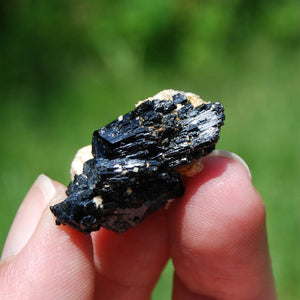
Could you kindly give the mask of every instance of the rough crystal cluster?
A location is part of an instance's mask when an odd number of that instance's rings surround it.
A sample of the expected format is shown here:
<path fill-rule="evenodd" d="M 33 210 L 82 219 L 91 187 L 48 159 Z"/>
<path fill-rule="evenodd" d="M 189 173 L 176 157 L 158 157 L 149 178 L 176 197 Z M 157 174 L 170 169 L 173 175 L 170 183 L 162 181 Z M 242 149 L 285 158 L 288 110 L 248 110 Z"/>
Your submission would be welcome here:
<path fill-rule="evenodd" d="M 165 205 L 169 200 L 182 196 L 184 192 L 184 188 L 181 182 L 182 171 L 189 175 L 194 174 L 193 165 L 197 168 L 199 159 L 212 151 L 219 138 L 220 127 L 223 125 L 224 115 L 223 107 L 219 102 L 211 103 L 204 102 L 195 94 L 169 90 L 165 90 L 154 96 L 138 103 L 134 110 L 118 118 L 106 126 L 94 132 L 92 142 L 92 157 L 84 163 L 80 174 L 75 174 L 74 178 L 68 187 L 66 200 L 49 208 L 56 217 L 56 225 L 66 224 L 80 231 L 87 233 L 98 230 L 102 227 L 121 233 L 137 225 L 149 215 Z"/>

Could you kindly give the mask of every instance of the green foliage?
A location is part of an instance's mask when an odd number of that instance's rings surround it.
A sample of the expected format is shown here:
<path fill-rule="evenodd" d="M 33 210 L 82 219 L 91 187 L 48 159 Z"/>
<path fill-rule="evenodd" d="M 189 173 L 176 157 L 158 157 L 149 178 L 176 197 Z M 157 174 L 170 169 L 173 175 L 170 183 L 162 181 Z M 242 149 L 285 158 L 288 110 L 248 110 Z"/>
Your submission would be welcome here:
<path fill-rule="evenodd" d="M 132 108 L 135 102 L 166 88 L 173 88 L 197 93 L 207 100 L 221 100 L 226 110 L 226 119 L 218 147 L 236 152 L 244 158 L 251 168 L 254 182 L 264 199 L 267 208 L 269 240 L 275 276 L 280 299 L 294 299 L 299 297 L 299 229 L 300 193 L 296 182 L 299 178 L 299 31 L 299 9 L 297 0 L 255 1 L 232 0 L 224 1 L 165 0 L 143 1 L 136 0 L 102 1 L 89 0 L 85 1 L 55 0 L 49 1 L 15 1 L 0 1 L 0 116 L 1 140 L 0 155 L 1 159 L 0 182 L 1 193 L 0 240 L 2 246 L 13 218 L 26 192 L 39 173 L 44 173 L 64 183 L 68 183 L 68 167 L 76 149 L 90 142 L 92 131 Z M 155 299 L 165 299 L 170 296 L 170 287 L 172 268 L 169 264 L 154 294 Z"/>

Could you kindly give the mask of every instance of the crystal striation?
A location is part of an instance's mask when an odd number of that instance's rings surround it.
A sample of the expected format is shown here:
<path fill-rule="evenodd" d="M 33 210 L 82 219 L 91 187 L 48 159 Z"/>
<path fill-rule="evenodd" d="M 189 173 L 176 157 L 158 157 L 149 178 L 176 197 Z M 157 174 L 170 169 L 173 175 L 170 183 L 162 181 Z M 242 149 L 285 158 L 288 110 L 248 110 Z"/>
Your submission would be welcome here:
<path fill-rule="evenodd" d="M 120 233 L 138 225 L 143 219 L 163 206 L 171 199 L 182 196 L 184 191 L 179 170 L 183 167 L 191 164 L 196 160 L 208 154 L 214 149 L 219 137 L 220 128 L 225 120 L 223 107 L 219 102 L 211 103 L 202 102 L 195 104 L 190 93 L 168 90 L 139 103 L 135 109 L 94 132 L 92 142 L 92 150 L 93 158 L 85 162 L 83 166 L 83 173 L 75 175 L 74 180 L 69 184 L 67 192 L 68 199 L 49 208 L 56 217 L 56 225 L 66 224 L 73 228 L 86 233 L 98 230 L 102 227 Z M 162 97 L 167 93 L 167 97 Z"/>

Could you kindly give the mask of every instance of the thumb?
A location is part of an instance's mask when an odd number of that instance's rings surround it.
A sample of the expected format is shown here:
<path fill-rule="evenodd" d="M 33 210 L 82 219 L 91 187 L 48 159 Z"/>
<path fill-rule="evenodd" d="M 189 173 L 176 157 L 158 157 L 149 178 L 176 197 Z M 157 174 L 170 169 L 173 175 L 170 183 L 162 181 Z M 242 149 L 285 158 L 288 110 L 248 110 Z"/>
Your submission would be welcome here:
<path fill-rule="evenodd" d="M 92 246 L 90 238 L 69 228 L 55 226 L 54 219 L 49 209 L 49 203 L 61 201 L 65 198 L 65 187 L 42 174 L 33 185 L 24 200 L 17 214 L 10 231 L 3 252 L 0 267 L 0 299 L 88 299 L 93 297 L 94 289 L 94 274 L 92 250 Z"/>

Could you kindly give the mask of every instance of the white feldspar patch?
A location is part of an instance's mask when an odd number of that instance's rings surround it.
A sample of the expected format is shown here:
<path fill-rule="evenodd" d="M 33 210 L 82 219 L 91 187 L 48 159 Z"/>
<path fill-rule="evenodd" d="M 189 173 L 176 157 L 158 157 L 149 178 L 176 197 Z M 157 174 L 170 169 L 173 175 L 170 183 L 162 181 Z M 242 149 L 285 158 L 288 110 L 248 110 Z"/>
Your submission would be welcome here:
<path fill-rule="evenodd" d="M 103 206 L 103 200 L 101 196 L 97 196 L 93 198 L 93 202 L 94 202 L 97 208 L 100 208 L 98 207 L 102 208 Z"/>
<path fill-rule="evenodd" d="M 160 92 L 155 95 L 144 100 L 139 101 L 136 105 L 137 108 L 141 103 L 148 100 L 152 101 L 156 99 L 161 100 L 166 100 L 173 101 L 173 96 L 179 93 L 184 94 L 189 102 L 195 107 L 199 106 L 204 103 L 208 103 L 203 100 L 197 95 L 193 93 L 188 92 L 186 93 L 182 91 L 179 91 L 171 89 L 167 89 Z"/>
<path fill-rule="evenodd" d="M 71 164 L 71 168 L 70 172 L 72 180 L 74 180 L 75 173 L 76 174 L 78 175 L 83 173 L 83 165 L 86 161 L 91 159 L 93 158 L 92 151 L 92 147 L 93 146 L 89 145 L 78 150 Z"/>

